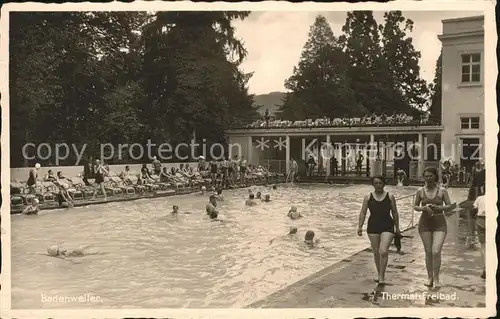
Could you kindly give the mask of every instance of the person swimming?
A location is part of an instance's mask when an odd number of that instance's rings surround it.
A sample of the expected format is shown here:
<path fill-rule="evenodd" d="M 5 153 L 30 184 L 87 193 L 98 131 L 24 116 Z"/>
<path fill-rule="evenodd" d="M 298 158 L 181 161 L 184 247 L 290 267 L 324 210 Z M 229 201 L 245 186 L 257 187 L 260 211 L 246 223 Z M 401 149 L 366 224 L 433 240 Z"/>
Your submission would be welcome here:
<path fill-rule="evenodd" d="M 302 217 L 302 216 L 298 211 L 296 206 L 292 206 L 289 211 L 287 215 L 287 217 L 291 218 L 292 219 L 297 219 Z"/>
<path fill-rule="evenodd" d="M 224 199 L 225 199 L 223 194 L 222 193 L 222 188 L 218 188 L 216 192 L 216 195 L 215 195 L 218 201 L 224 201 Z"/>
<path fill-rule="evenodd" d="M 269 193 L 268 195 L 267 193 L 262 201 L 266 202 L 270 202 L 271 201 Z"/>
<path fill-rule="evenodd" d="M 202 186 L 201 189 L 201 195 L 204 195 L 207 189 L 206 186 Z"/>
<path fill-rule="evenodd" d="M 245 205 L 248 206 L 254 206 L 258 204 L 255 201 L 255 197 L 253 193 L 251 193 L 250 195 L 249 193 L 249 198 L 246 200 Z"/>
<path fill-rule="evenodd" d="M 310 230 L 308 230 L 305 235 L 304 239 L 304 243 L 310 248 L 311 248 L 315 247 L 318 242 L 319 244 L 319 239 L 315 239 L 315 235 L 314 231 Z"/>
<path fill-rule="evenodd" d="M 278 236 L 274 238 L 269 241 L 269 245 L 271 245 L 276 239 L 281 238 L 292 237 L 290 236 L 296 235 L 298 230 L 297 227 L 292 227 L 294 226 L 290 227 L 289 231 L 286 235 Z"/>
<path fill-rule="evenodd" d="M 272 188 L 274 190 L 278 189 L 277 188 L 277 185 L 273 185 Z"/>
<path fill-rule="evenodd" d="M 50 245 L 47 249 L 48 256 L 53 257 L 57 257 L 61 258 L 62 257 L 82 257 L 89 254 L 85 250 L 89 247 L 87 246 L 81 247 L 77 249 L 74 250 L 62 249 L 59 245 L 55 244 L 54 245 Z"/>
<path fill-rule="evenodd" d="M 175 216 L 182 213 L 179 210 L 179 206 L 177 205 L 173 205 L 173 209 L 171 213 L 170 214 L 170 215 Z M 182 214 L 192 214 L 189 212 L 185 212 Z"/>
<path fill-rule="evenodd" d="M 211 195 L 209 198 L 209 203 L 207 203 L 206 207 L 206 211 L 207 215 L 212 216 L 210 215 L 215 213 L 216 216 L 214 217 L 216 218 L 218 214 L 218 210 L 216 209 L 217 205 L 217 200 L 215 195 Z"/>
<path fill-rule="evenodd" d="M 260 191 L 259 190 L 256 194 L 256 199 L 262 199 L 262 195 Z"/>
<path fill-rule="evenodd" d="M 34 215 L 38 214 L 39 210 L 39 201 L 37 198 L 33 198 L 30 203 L 30 204 L 27 205 L 22 212 L 22 214 L 27 215 Z"/>

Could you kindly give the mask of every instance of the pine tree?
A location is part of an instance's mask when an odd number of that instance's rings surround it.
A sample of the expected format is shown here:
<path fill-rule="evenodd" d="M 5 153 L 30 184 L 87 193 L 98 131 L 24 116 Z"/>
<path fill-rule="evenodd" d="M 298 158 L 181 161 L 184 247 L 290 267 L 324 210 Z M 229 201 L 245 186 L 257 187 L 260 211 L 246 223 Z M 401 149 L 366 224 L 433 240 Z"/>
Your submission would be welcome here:
<path fill-rule="evenodd" d="M 434 79 L 432 84 L 430 84 L 429 89 L 431 93 L 430 103 L 430 107 L 429 109 L 430 115 L 429 119 L 438 124 L 441 124 L 442 110 L 442 99 L 441 101 L 442 93 L 442 50 L 436 62 L 435 73 Z"/>
<path fill-rule="evenodd" d="M 393 84 L 396 90 L 401 93 L 403 107 L 408 110 L 414 108 L 418 110 L 422 110 L 428 99 L 429 93 L 426 81 L 420 78 L 420 73 L 419 60 L 421 56 L 420 52 L 415 49 L 412 42 L 412 38 L 406 34 L 413 31 L 413 21 L 404 17 L 401 11 L 391 11 L 384 14 L 384 18 L 385 22 L 379 26 L 382 37 L 382 55 L 388 65 Z M 419 112 L 410 112 L 414 114 Z"/>
<path fill-rule="evenodd" d="M 347 73 L 353 89 L 357 103 L 361 104 L 366 109 L 368 113 L 391 113 L 402 108 L 401 101 L 401 94 L 395 88 L 390 74 L 388 62 L 384 60 L 381 46 L 381 42 L 377 24 L 373 16 L 373 11 L 355 11 L 347 13 L 346 21 L 342 29 L 345 34 L 339 38 L 342 43 L 350 65 Z"/>
<path fill-rule="evenodd" d="M 285 81 L 285 87 L 290 91 L 285 98 L 281 110 L 283 118 L 290 119 L 296 119 L 358 115 L 363 112 L 356 104 L 346 76 L 346 69 L 347 65 L 344 54 L 325 17 L 318 15 L 309 32 L 309 38 L 304 47 L 298 64 L 294 69 L 292 76 Z"/>

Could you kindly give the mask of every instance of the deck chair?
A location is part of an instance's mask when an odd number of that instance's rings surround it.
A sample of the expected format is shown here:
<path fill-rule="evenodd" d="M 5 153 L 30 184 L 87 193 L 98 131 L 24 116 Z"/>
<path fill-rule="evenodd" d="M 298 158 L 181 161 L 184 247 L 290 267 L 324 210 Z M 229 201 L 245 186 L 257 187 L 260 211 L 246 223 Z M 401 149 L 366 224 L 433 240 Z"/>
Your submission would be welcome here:
<path fill-rule="evenodd" d="M 123 189 L 115 184 L 117 183 L 113 181 L 112 178 L 113 177 L 106 177 L 104 183 L 104 188 L 107 194 L 107 195 L 114 196 L 123 194 Z"/>
<path fill-rule="evenodd" d="M 162 182 L 159 176 L 155 177 L 155 181 L 154 185 L 156 185 L 158 186 L 160 190 L 167 190 L 171 185 L 168 183 Z"/>
<path fill-rule="evenodd" d="M 83 196 L 83 198 L 88 198 L 89 196 L 93 196 L 94 191 L 94 187 L 85 185 L 84 181 L 79 177 L 74 177 L 67 179 L 70 181 L 73 188 L 81 192 Z"/>
<path fill-rule="evenodd" d="M 59 191 L 56 185 L 55 186 L 52 182 L 44 181 L 45 182 L 41 182 L 42 187 L 43 191 L 42 190 L 43 201 L 54 201 Z"/>
<path fill-rule="evenodd" d="M 130 175 L 128 179 L 131 184 L 131 186 L 135 188 L 136 193 L 142 193 L 146 192 L 147 188 L 143 185 L 139 185 L 138 182 L 138 177 L 134 175 Z"/>
<path fill-rule="evenodd" d="M 128 195 L 132 195 L 136 193 L 135 188 L 132 186 L 130 186 L 126 185 L 124 181 L 120 177 L 116 176 L 109 177 L 110 181 L 110 182 L 114 184 L 115 185 L 113 186 L 121 189 L 123 194 Z"/>

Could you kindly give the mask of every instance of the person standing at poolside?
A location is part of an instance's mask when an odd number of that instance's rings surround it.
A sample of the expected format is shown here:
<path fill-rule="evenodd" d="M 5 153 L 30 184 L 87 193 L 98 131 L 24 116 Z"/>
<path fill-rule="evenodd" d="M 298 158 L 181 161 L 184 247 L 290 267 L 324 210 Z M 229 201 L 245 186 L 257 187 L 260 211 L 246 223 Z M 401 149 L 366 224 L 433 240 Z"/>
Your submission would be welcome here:
<path fill-rule="evenodd" d="M 484 194 L 485 179 L 485 172 L 484 165 L 481 161 L 477 161 L 474 166 L 472 171 L 471 182 L 471 186 L 473 189 L 474 194 L 471 200 L 475 200 L 478 196 L 480 196 Z"/>
<path fill-rule="evenodd" d="M 293 183 L 294 183 L 296 175 L 298 172 L 298 165 L 294 158 L 291 158 L 290 166 L 290 170 L 288 174 L 286 182 L 290 179 L 290 182 Z"/>
<path fill-rule="evenodd" d="M 215 195 L 211 195 L 209 198 L 209 203 L 207 203 L 206 207 L 206 211 L 207 215 L 218 215 L 219 212 L 218 211 L 216 207 L 217 207 L 217 200 Z"/>
<path fill-rule="evenodd" d="M 443 213 L 453 208 L 446 188 L 438 186 L 439 179 L 437 169 L 433 167 L 427 167 L 424 171 L 425 186 L 418 189 L 415 196 L 414 206 L 414 210 L 422 212 L 418 224 L 418 231 L 424 246 L 426 267 L 428 275 L 428 281 L 425 286 L 439 288 L 440 284 L 439 278 L 441 263 L 441 252 L 447 233 L 447 222 Z"/>
<path fill-rule="evenodd" d="M 486 232 L 485 228 L 486 200 L 485 193 L 484 193 L 477 197 L 473 205 L 476 222 L 476 226 L 481 247 L 480 249 L 481 253 L 483 270 L 481 278 L 485 279 L 486 275 L 485 270 L 486 266 L 485 261 L 485 232 Z M 485 188 L 482 189 L 485 191 Z"/>
<path fill-rule="evenodd" d="M 362 229 L 368 209 L 370 212 L 367 228 L 367 232 L 371 245 L 378 276 L 375 280 L 380 285 L 385 285 L 385 272 L 387 267 L 389 247 L 394 237 L 395 233 L 400 235 L 399 218 L 396 201 L 393 195 L 383 189 L 386 184 L 384 176 L 374 176 L 371 181 L 375 190 L 365 197 L 362 206 L 359 218 L 359 223 L 357 232 L 360 237 L 362 234 Z"/>
<path fill-rule="evenodd" d="M 242 185 L 246 185 L 246 179 L 247 165 L 247 161 L 242 155 L 240 158 L 240 184 Z"/>
<path fill-rule="evenodd" d="M 154 174 L 159 176 L 161 174 L 162 166 L 161 162 L 158 160 L 156 156 L 154 156 L 153 159 L 152 163 L 153 169 Z"/>
<path fill-rule="evenodd" d="M 100 160 L 96 159 L 95 179 L 94 184 L 95 188 L 92 200 L 95 200 L 99 187 L 104 196 L 104 200 L 107 200 L 107 196 L 104 185 L 104 176 L 108 174 L 108 173 L 104 167 L 100 162 Z"/>
<path fill-rule="evenodd" d="M 38 182 L 38 170 L 40 169 L 41 165 L 38 163 L 36 163 L 34 168 L 31 168 L 29 172 L 29 176 L 27 181 L 27 185 L 29 190 L 29 194 L 36 193 L 36 186 Z"/>

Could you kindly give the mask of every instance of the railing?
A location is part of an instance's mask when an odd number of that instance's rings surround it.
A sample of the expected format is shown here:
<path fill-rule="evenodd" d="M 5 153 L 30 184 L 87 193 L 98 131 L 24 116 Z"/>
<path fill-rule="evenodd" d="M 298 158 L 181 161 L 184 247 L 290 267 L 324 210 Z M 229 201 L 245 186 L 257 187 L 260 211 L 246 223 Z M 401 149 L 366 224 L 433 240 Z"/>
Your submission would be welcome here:
<path fill-rule="evenodd" d="M 282 174 L 287 174 L 286 167 L 286 161 L 284 160 L 263 159 L 262 159 L 259 160 L 259 165 L 261 165 L 266 168 L 271 172 Z"/>
<path fill-rule="evenodd" d="M 415 211 L 413 207 L 414 200 L 415 198 L 415 194 L 411 194 L 396 198 L 396 200 L 398 203 L 402 200 L 409 198 L 411 199 L 410 207 L 411 211 L 411 217 L 409 222 L 407 226 L 403 228 L 400 224 L 400 228 L 402 232 L 403 232 L 412 228 L 415 226 Z M 401 212 L 398 210 L 400 217 L 401 217 Z M 401 218 L 400 219 L 400 223 L 401 223 Z"/>

